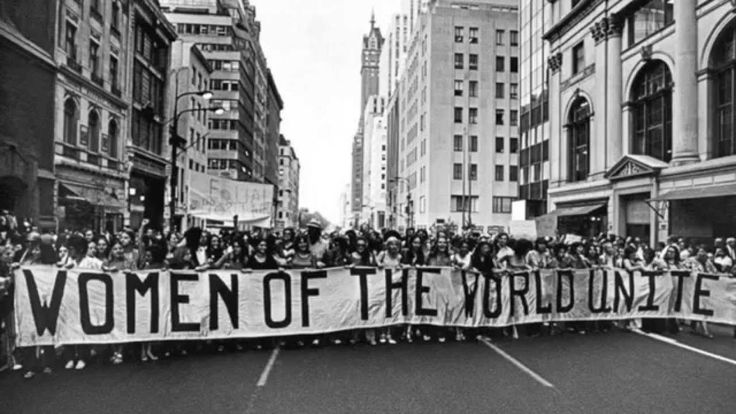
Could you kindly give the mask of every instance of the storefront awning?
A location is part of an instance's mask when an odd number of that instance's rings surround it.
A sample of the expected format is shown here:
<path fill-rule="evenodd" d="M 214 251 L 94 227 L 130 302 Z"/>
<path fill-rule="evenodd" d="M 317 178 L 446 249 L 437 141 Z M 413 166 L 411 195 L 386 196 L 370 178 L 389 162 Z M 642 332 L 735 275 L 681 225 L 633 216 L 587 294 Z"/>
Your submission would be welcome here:
<path fill-rule="evenodd" d="M 63 199 L 73 201 L 82 201 L 90 203 L 91 205 L 108 207 L 117 209 L 126 207 L 124 201 L 119 200 L 112 195 L 106 192 L 102 189 L 93 189 L 67 183 L 60 183 L 60 197 Z"/>
<path fill-rule="evenodd" d="M 683 200 L 720 197 L 729 196 L 736 196 L 736 184 L 727 184 L 729 185 L 724 185 L 700 187 L 696 187 L 681 189 L 677 189 L 669 191 L 651 199 L 648 201 L 664 201 Z"/>
<path fill-rule="evenodd" d="M 572 207 L 565 207 L 557 209 L 547 214 L 559 217 L 584 216 L 591 213 L 606 206 L 605 202 L 600 204 L 595 204 L 582 206 Z"/>

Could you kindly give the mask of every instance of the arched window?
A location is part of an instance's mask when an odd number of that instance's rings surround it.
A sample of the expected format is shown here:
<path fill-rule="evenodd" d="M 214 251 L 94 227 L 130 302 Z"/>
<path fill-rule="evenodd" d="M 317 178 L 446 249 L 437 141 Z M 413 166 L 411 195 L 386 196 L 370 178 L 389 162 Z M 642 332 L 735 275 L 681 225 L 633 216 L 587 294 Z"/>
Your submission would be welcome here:
<path fill-rule="evenodd" d="M 100 120 L 97 111 L 93 110 L 90 111 L 88 116 L 89 138 L 89 148 L 91 152 L 99 152 L 100 132 Z"/>
<path fill-rule="evenodd" d="M 108 128 L 109 144 L 109 155 L 113 158 L 117 158 L 118 154 L 118 124 L 114 119 L 109 121 Z"/>
<path fill-rule="evenodd" d="M 733 130 L 736 122 L 736 111 L 734 111 L 734 98 L 736 94 L 734 90 L 736 83 L 736 24 L 731 24 L 722 34 L 713 47 L 710 64 L 714 77 L 714 103 L 715 107 L 713 157 L 721 157 L 736 154 L 736 135 Z"/>
<path fill-rule="evenodd" d="M 591 115 L 590 106 L 587 100 L 581 97 L 574 102 L 571 108 L 568 118 L 568 135 L 569 139 L 568 143 L 569 171 L 569 181 L 573 182 L 586 180 L 589 173 L 589 162 L 590 156 L 589 152 L 590 138 L 590 119 Z"/>
<path fill-rule="evenodd" d="M 633 135 L 632 150 L 633 154 L 647 155 L 669 163 L 672 158 L 672 78 L 668 68 L 664 62 L 656 60 L 644 66 L 634 81 L 631 94 Z"/>
<path fill-rule="evenodd" d="M 63 136 L 64 142 L 75 146 L 77 142 L 78 120 L 77 106 L 75 102 L 72 98 L 68 98 L 64 104 L 64 115 Z"/>

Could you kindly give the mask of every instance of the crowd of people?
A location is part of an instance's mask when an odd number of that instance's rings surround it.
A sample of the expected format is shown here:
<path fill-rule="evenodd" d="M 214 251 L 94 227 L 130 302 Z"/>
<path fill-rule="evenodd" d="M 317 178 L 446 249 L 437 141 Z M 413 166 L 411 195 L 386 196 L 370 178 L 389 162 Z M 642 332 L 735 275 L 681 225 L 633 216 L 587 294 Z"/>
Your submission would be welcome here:
<path fill-rule="evenodd" d="M 323 234 L 322 224 L 313 219 L 304 229 L 287 229 L 279 233 L 257 230 L 247 232 L 223 230 L 216 233 L 193 227 L 182 233 L 166 234 L 153 228 L 144 220 L 138 231 L 125 229 L 117 233 L 96 234 L 93 230 L 75 231 L 67 230 L 59 234 L 42 233 L 28 221 L 20 221 L 4 210 L 0 215 L 0 318 L 4 348 L 0 353 L 14 370 L 25 370 L 25 378 L 31 378 L 39 372 L 50 373 L 57 362 L 66 369 L 82 370 L 92 360 L 121 364 L 124 360 L 154 361 L 163 356 L 180 356 L 203 351 L 219 352 L 273 346 L 277 342 L 259 339 L 157 344 L 149 343 L 99 347 L 91 346 L 36 347 L 13 349 L 13 270 L 20 266 L 41 264 L 113 272 L 150 269 L 176 269 L 200 271 L 212 269 L 232 269 L 247 272 L 270 269 L 309 269 L 356 266 L 381 267 L 451 267 L 480 272 L 563 268 L 584 269 L 598 266 L 661 271 L 679 269 L 736 275 L 736 238 L 714 239 L 712 245 L 690 244 L 685 238 L 673 236 L 653 248 L 637 238 L 602 235 L 596 238 L 539 238 L 535 240 L 515 239 L 504 233 L 491 235 L 469 232 L 458 234 L 442 230 L 432 231 L 409 229 L 403 232 L 365 228 Z M 284 345 L 296 346 L 366 342 L 371 345 L 404 341 L 446 341 L 449 336 L 460 342 L 475 332 L 470 330 L 411 326 L 365 330 L 295 339 Z M 518 331 L 532 335 L 572 331 L 581 334 L 609 329 L 612 325 L 606 322 L 575 322 L 566 324 L 538 325 L 489 330 L 484 333 L 518 337 Z M 624 328 L 679 331 L 681 325 L 668 321 L 625 321 Z M 711 336 L 706 323 L 693 323 L 690 328 L 700 335 Z"/>

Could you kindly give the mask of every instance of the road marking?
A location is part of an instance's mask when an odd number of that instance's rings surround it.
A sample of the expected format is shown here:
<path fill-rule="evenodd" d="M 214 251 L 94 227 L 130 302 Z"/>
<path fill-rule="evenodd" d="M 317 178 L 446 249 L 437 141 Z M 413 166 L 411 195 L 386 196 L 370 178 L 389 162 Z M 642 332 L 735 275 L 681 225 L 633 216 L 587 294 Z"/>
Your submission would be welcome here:
<path fill-rule="evenodd" d="M 705 351 L 701 349 L 690 346 L 680 342 L 672 338 L 652 333 L 648 333 L 641 331 L 635 331 L 637 334 L 648 337 L 655 340 L 673 345 L 702 355 L 736 366 L 736 361 L 710 352 Z"/>
<path fill-rule="evenodd" d="M 273 351 L 257 383 L 257 387 L 261 387 L 265 386 L 269 375 L 272 369 L 280 350 L 281 349 L 277 346 Z"/>
<path fill-rule="evenodd" d="M 544 386 L 555 389 L 554 385 L 513 357 L 502 350 L 498 347 L 491 343 L 488 339 L 484 338 L 478 339 L 498 354 L 524 372 L 530 376 L 535 380 Z"/>

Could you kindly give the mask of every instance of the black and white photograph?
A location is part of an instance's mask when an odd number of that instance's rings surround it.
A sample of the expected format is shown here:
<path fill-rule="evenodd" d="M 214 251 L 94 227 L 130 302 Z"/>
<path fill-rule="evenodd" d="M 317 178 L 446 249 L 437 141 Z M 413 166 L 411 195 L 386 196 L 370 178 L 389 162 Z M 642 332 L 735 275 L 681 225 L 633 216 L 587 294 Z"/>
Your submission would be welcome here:
<path fill-rule="evenodd" d="M 736 413 L 736 0 L 23 0 L 0 0 L 0 414 L 265 413 L 677 413 Z"/>

